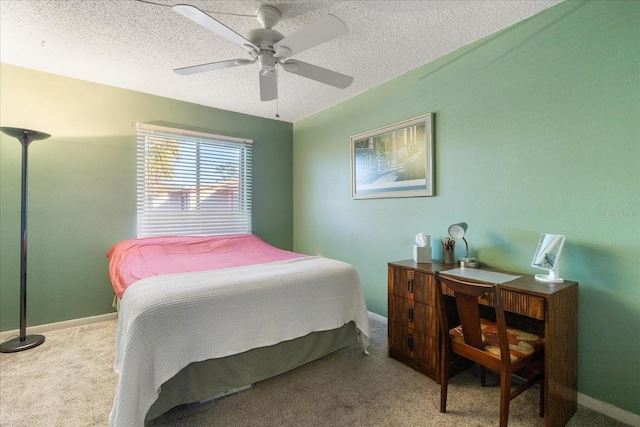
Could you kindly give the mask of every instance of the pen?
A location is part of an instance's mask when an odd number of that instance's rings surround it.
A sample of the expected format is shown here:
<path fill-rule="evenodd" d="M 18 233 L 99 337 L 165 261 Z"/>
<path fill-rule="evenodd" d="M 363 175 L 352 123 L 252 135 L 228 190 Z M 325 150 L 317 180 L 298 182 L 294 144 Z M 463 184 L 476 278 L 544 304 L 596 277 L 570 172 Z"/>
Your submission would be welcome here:
<path fill-rule="evenodd" d="M 455 240 L 454 240 L 450 238 L 445 238 L 447 239 L 441 239 L 441 243 L 443 248 L 443 250 L 454 250 L 455 244 Z"/>

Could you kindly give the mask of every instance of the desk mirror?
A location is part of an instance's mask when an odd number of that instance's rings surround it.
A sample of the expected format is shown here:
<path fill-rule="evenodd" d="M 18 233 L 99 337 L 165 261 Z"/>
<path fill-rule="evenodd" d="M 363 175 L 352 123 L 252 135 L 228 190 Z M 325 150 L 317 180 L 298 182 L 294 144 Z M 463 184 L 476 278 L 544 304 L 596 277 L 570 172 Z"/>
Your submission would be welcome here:
<path fill-rule="evenodd" d="M 536 274 L 535 278 L 542 281 L 554 283 L 561 283 L 565 280 L 559 277 L 559 260 L 565 240 L 565 236 L 556 234 L 542 234 L 532 262 L 532 267 L 540 268 L 549 272 L 548 274 Z"/>

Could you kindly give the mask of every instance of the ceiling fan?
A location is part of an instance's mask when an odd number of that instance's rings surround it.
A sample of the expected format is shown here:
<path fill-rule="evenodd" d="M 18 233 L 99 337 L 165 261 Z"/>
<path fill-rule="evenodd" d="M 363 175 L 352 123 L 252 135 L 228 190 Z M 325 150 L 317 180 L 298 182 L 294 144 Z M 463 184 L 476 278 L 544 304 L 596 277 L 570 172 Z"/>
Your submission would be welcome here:
<path fill-rule="evenodd" d="M 186 75 L 227 68 L 252 64 L 257 62 L 259 66 L 260 98 L 263 102 L 277 99 L 277 81 L 276 64 L 286 71 L 329 85 L 343 89 L 348 87 L 354 81 L 352 77 L 301 61 L 289 58 L 301 52 L 334 39 L 347 33 L 347 28 L 341 20 L 332 15 L 327 15 L 286 37 L 271 28 L 277 24 L 281 17 L 280 11 L 273 6 L 263 5 L 256 12 L 258 20 L 264 27 L 250 31 L 246 39 L 242 36 L 194 6 L 188 5 L 175 5 L 171 9 L 187 18 L 248 51 L 252 59 L 241 58 L 174 69 L 177 74 Z"/>

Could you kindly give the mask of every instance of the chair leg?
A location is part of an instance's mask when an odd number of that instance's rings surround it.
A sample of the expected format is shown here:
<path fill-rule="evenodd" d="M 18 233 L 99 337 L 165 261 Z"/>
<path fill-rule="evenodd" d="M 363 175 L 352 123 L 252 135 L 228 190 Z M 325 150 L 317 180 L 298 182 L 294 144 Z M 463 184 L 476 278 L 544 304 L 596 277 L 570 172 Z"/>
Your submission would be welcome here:
<path fill-rule="evenodd" d="M 500 387 L 500 420 L 499 427 L 507 427 L 508 425 L 509 409 L 511 393 L 511 372 L 501 372 Z"/>
<path fill-rule="evenodd" d="M 539 381 L 540 387 L 540 395 L 539 410 L 539 414 L 541 418 L 544 418 L 545 413 L 544 409 L 545 395 L 545 379 L 543 378 Z"/>
<path fill-rule="evenodd" d="M 440 412 L 445 414 L 446 410 L 447 393 L 448 385 L 448 378 L 447 380 L 444 376 L 441 380 L 441 391 Z"/>
<path fill-rule="evenodd" d="M 449 367 L 448 354 L 447 352 L 443 347 L 441 357 L 441 365 L 440 369 L 441 375 L 440 374 L 441 387 L 441 391 L 440 412 L 445 414 L 446 410 L 446 406 L 448 386 L 449 372 Z"/>

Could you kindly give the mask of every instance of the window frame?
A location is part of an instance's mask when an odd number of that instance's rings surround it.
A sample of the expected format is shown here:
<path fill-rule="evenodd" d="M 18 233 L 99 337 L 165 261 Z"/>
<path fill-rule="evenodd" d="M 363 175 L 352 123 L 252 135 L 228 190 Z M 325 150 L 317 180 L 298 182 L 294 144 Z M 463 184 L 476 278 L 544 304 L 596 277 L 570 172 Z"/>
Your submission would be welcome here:
<path fill-rule="evenodd" d="M 137 238 L 176 235 L 211 235 L 252 233 L 252 140 L 141 123 L 134 123 L 137 131 L 136 150 L 136 160 Z M 150 155 L 150 147 L 155 147 L 161 154 Z M 159 171 L 157 175 L 152 175 L 151 170 Z"/>

